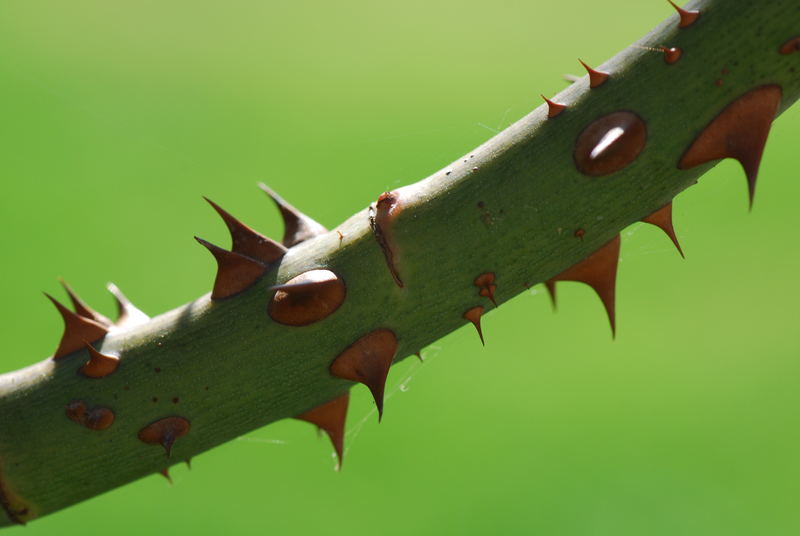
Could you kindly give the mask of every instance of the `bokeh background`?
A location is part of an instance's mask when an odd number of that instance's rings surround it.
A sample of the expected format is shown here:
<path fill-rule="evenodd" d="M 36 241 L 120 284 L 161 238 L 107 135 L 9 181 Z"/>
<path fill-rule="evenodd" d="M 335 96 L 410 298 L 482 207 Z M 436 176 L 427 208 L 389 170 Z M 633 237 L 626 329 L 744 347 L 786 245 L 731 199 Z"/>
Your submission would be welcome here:
<path fill-rule="evenodd" d="M 800 532 L 800 373 L 800 336 L 797 329 L 800 262 L 796 233 L 800 107 L 777 120 L 767 150 L 755 207 L 748 214 L 744 176 L 735 162 L 724 162 L 675 201 L 676 226 L 688 258 L 683 262 L 661 231 L 638 224 L 625 230 L 618 288 L 618 339 L 613 342 L 599 301 L 585 286 L 562 283 L 560 309 L 555 315 L 539 286 L 485 317 L 486 349 L 466 327 L 424 350 L 424 366 L 408 359 L 392 370 L 385 419 L 379 427 L 366 389 L 356 387 L 348 427 L 345 469 L 336 474 L 329 444 L 304 423 L 288 420 L 257 430 L 173 469 L 174 486 L 155 475 L 7 533 L 12 534 L 327 534 L 782 535 Z M 61 334 L 61 320 L 40 292 L 60 293 L 56 278 L 63 275 L 90 303 L 109 315 L 114 311 L 103 284 L 113 280 L 150 315 L 173 308 L 209 291 L 215 267 L 209 254 L 192 240 L 194 233 L 227 244 L 225 228 L 200 196 L 209 196 L 255 227 L 277 238 L 282 231 L 278 214 L 254 184 L 263 180 L 316 219 L 332 227 L 389 189 L 421 179 L 468 151 L 565 86 L 561 74 L 580 72 L 577 56 L 597 65 L 673 13 L 666 2 L 632 0 L 574 1 L 568 9 L 543 0 L 386 2 L 144 1 L 137 2 L 4 0 L 0 5 L 0 108 L 1 372 L 16 369 L 51 355 Z"/>

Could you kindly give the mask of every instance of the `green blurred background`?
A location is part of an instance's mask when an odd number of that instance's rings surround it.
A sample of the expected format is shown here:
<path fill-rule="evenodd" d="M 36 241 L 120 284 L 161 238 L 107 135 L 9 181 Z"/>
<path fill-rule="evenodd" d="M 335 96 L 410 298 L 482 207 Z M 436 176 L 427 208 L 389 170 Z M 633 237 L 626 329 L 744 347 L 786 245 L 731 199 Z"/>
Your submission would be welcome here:
<path fill-rule="evenodd" d="M 683 262 L 661 231 L 638 224 L 625 230 L 618 288 L 618 339 L 613 342 L 599 300 L 581 284 L 560 285 L 560 311 L 554 315 L 540 286 L 515 299 L 485 319 L 486 349 L 464 328 L 424 350 L 425 365 L 408 359 L 392 370 L 385 419 L 379 427 L 365 388 L 354 388 L 344 471 L 336 474 L 330 446 L 307 423 L 279 422 L 195 458 L 192 470 L 176 465 L 172 487 L 158 474 L 7 533 L 12 534 L 335 534 L 782 535 L 800 532 L 800 415 L 800 336 L 797 329 L 800 264 L 794 226 L 798 194 L 797 147 L 800 107 L 777 120 L 767 150 L 754 211 L 748 214 L 745 179 L 737 163 L 724 162 L 675 202 L 676 226 L 688 258 Z M 673 13 L 659 0 L 581 0 L 560 8 L 550 1 L 327 2 L 43 1 L 4 0 L 0 5 L 0 128 L 2 263 L 0 320 L 4 343 L 0 371 L 14 370 L 52 354 L 61 333 L 61 320 L 39 291 L 59 293 L 56 278 L 63 275 L 89 302 L 110 315 L 113 308 L 103 284 L 113 280 L 145 311 L 155 315 L 210 290 L 214 263 L 192 234 L 227 244 L 225 228 L 200 196 L 207 195 L 273 238 L 283 232 L 277 213 L 255 184 L 261 180 L 331 228 L 383 191 L 421 179 L 474 147 L 565 86 L 561 74 L 580 71 L 577 56 L 597 65 Z"/>

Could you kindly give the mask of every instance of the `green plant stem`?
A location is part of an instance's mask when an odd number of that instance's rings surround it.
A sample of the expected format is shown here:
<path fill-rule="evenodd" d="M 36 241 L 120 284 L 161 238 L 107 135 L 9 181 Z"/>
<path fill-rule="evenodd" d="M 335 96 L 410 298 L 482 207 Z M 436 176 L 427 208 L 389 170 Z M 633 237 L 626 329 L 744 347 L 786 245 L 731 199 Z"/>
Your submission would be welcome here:
<path fill-rule="evenodd" d="M 782 111 L 800 96 L 799 54 L 780 55 L 777 48 L 797 32 L 800 10 L 795 0 L 697 0 L 686 7 L 702 11 L 696 24 L 679 30 L 676 15 L 600 67 L 612 77 L 600 87 L 591 90 L 585 77 L 552 99 L 569 106 L 563 114 L 549 120 L 543 105 L 497 136 L 425 180 L 397 191 L 402 208 L 390 227 L 394 261 L 403 286 L 396 285 L 370 225 L 369 208 L 351 217 L 334 231 L 295 246 L 252 287 L 231 298 L 213 302 L 208 295 L 132 329 L 113 331 L 97 346 L 102 352 L 120 354 L 120 369 L 104 379 L 90 379 L 76 373 L 88 357 L 84 351 L 0 376 L 0 467 L 5 509 L 0 526 L 14 523 L 7 511 L 17 509 L 16 522 L 40 517 L 162 469 L 271 422 L 303 413 L 347 391 L 354 384 L 331 376 L 328 369 L 334 358 L 361 336 L 377 328 L 391 329 L 399 339 L 398 359 L 414 353 L 465 323 L 463 313 L 474 306 L 493 307 L 472 282 L 482 272 L 496 273 L 498 304 L 556 275 L 598 249 L 626 227 L 667 204 L 714 164 L 681 170 L 677 163 L 702 129 L 734 99 L 756 87 L 774 83 L 783 87 Z M 592 120 L 619 110 L 632 110 L 646 121 L 649 136 L 642 154 L 624 170 L 605 177 L 593 178 L 577 172 L 572 155 L 577 136 Z M 301 328 L 276 324 L 266 313 L 272 287 L 314 267 L 332 270 L 346 282 L 347 296 L 339 310 L 324 320 Z M 169 459 L 161 448 L 138 440 L 138 431 L 155 420 L 175 415 L 191 421 L 191 431 L 176 442 Z M 117 419 L 106 431 L 91 430 L 65 418 L 65 408 L 73 399 L 112 409 Z M 679 62 L 669 66 L 655 47 L 680 47 L 685 53 Z"/>

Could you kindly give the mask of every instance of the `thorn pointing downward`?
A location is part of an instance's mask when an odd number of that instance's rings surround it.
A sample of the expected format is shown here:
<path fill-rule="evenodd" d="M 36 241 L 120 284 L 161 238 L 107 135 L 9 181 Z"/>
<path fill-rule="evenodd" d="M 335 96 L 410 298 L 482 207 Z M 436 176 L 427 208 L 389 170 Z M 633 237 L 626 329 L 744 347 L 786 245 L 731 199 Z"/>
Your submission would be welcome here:
<path fill-rule="evenodd" d="M 337 398 L 314 408 L 295 417 L 297 419 L 305 421 L 315 425 L 320 429 L 326 432 L 332 442 L 338 458 L 337 470 L 341 468 L 343 462 L 344 448 L 344 436 L 346 416 L 349 400 L 349 392 Z"/>
<path fill-rule="evenodd" d="M 603 303 L 608 315 L 612 331 L 612 336 L 615 335 L 615 294 L 616 278 L 620 247 L 620 238 L 618 234 L 616 237 L 586 258 L 560 274 L 548 280 L 546 284 L 555 305 L 556 298 L 555 289 L 555 283 L 559 281 L 573 281 L 585 283 L 593 288 Z"/>
<path fill-rule="evenodd" d="M 327 229 L 319 223 L 297 209 L 286 201 L 264 183 L 259 183 L 258 186 L 263 191 L 271 198 L 278 208 L 281 213 L 285 228 L 282 243 L 285 247 L 290 248 L 302 242 L 314 237 L 327 233 Z"/>
<path fill-rule="evenodd" d="M 156 421 L 141 429 L 138 434 L 138 438 L 143 442 L 150 445 L 161 445 L 164 449 L 167 457 L 170 457 L 172 448 L 176 440 L 186 435 L 190 429 L 190 422 L 184 418 L 176 416 L 171 416 Z"/>
<path fill-rule="evenodd" d="M 389 370 L 397 351 L 398 342 L 394 333 L 387 329 L 377 329 L 365 335 L 352 344 L 336 357 L 330 367 L 331 374 L 339 378 L 361 383 L 368 387 L 372 394 L 378 410 L 380 422 L 382 416 L 385 385 Z"/>
<path fill-rule="evenodd" d="M 670 203 L 648 216 L 642 219 L 642 221 L 658 227 L 664 231 L 671 240 L 683 258 L 685 257 L 674 230 L 672 218 L 672 203 Z"/>
<path fill-rule="evenodd" d="M 752 207 L 759 167 L 772 122 L 778 111 L 782 97 L 782 88 L 777 85 L 767 85 L 749 91 L 731 103 L 704 128 L 681 158 L 678 165 L 679 169 L 689 169 L 708 162 L 725 158 L 734 158 L 740 162 L 747 176 L 750 205 Z"/>
<path fill-rule="evenodd" d="M 473 324 L 479 336 L 481 343 L 485 346 L 484 338 L 482 332 L 480 320 L 485 308 L 481 306 L 477 306 L 467 310 L 463 315 L 463 318 L 467 320 Z"/>

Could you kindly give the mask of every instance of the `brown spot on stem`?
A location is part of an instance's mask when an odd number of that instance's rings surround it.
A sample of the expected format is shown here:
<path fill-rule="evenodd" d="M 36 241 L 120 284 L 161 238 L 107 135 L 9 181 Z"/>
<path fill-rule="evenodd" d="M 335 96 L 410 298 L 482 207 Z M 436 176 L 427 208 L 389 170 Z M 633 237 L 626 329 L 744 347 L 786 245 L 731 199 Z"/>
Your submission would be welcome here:
<path fill-rule="evenodd" d="M 591 176 L 598 177 L 608 175 L 626 167 L 635 161 L 645 146 L 647 139 L 647 128 L 645 123 L 637 114 L 627 111 L 619 111 L 604 116 L 589 124 L 578 137 L 575 144 L 574 159 L 576 166 L 581 173 Z"/>
<path fill-rule="evenodd" d="M 295 417 L 297 419 L 305 421 L 315 425 L 329 436 L 337 455 L 338 460 L 337 469 L 341 468 L 343 462 L 344 446 L 344 434 L 348 403 L 349 403 L 349 392 L 337 398 L 314 408 Z"/>
<path fill-rule="evenodd" d="M 397 350 L 397 338 L 391 330 L 385 329 L 377 329 L 365 335 L 352 344 L 336 357 L 330 367 L 331 374 L 339 378 L 361 383 L 368 387 L 374 398 L 379 414 L 379 422 L 382 417 L 384 392 L 386 379 Z"/>
<path fill-rule="evenodd" d="M 492 272 L 488 272 L 480 275 L 474 280 L 474 285 L 479 288 L 479 295 L 488 298 L 496 308 L 497 306 L 494 295 L 498 285 L 495 284 L 496 278 L 495 274 Z"/>
<path fill-rule="evenodd" d="M 85 376 L 92 378 L 102 378 L 111 374 L 116 370 L 119 364 L 119 357 L 111 355 L 103 354 L 96 350 L 92 345 L 87 342 L 85 346 L 89 354 L 89 359 L 78 371 Z"/>
<path fill-rule="evenodd" d="M 150 317 L 135 306 L 120 290 L 114 283 L 108 283 L 107 288 L 114 297 L 117 305 L 118 313 L 117 319 L 114 323 L 115 327 L 125 328 L 146 323 L 150 320 Z"/>
<path fill-rule="evenodd" d="M 115 415 L 111 409 L 103 407 L 95 407 L 89 408 L 84 401 L 78 400 L 73 400 L 65 407 L 65 415 L 71 420 L 81 425 L 93 430 L 102 430 L 106 429 L 112 425 L 115 419 Z"/>
<path fill-rule="evenodd" d="M 255 283 L 266 272 L 266 266 L 249 257 L 230 251 L 225 250 L 198 237 L 194 237 L 197 241 L 208 249 L 216 259 L 218 267 L 211 298 L 216 300 L 229 297 L 245 290 Z"/>
<path fill-rule="evenodd" d="M 779 52 L 784 55 L 788 55 L 800 51 L 800 36 L 790 39 L 779 47 Z"/>
<path fill-rule="evenodd" d="M 609 79 L 610 75 L 609 73 L 596 70 L 590 67 L 585 63 L 579 59 L 579 61 L 587 71 L 589 76 L 590 88 L 596 88 L 602 85 Z"/>
<path fill-rule="evenodd" d="M 297 209 L 286 201 L 274 191 L 263 183 L 259 183 L 259 187 L 271 198 L 278 208 L 283 219 L 285 228 L 282 243 L 285 247 L 290 248 L 295 245 L 314 237 L 327 233 L 327 229 L 319 223 Z"/>
<path fill-rule="evenodd" d="M 112 324 L 110 320 L 88 306 L 73 290 L 63 279 L 59 279 L 61 284 L 67 293 L 73 306 L 76 314 L 83 317 L 94 321 L 105 326 L 109 326 Z"/>
<path fill-rule="evenodd" d="M 107 327 L 89 318 L 84 317 L 72 312 L 51 296 L 45 293 L 58 310 L 62 317 L 65 325 L 64 332 L 58 347 L 53 357 L 54 361 L 83 348 L 86 341 L 93 343 L 101 339 L 106 335 L 108 331 Z"/>
<path fill-rule="evenodd" d="M 385 192 L 379 196 L 377 203 L 369 207 L 369 219 L 370 225 L 376 240 L 381 248 L 391 275 L 396 285 L 402 288 L 404 285 L 399 275 L 397 268 L 397 252 L 394 243 L 391 225 L 401 211 L 398 194 L 395 192 Z"/>
<path fill-rule="evenodd" d="M 567 107 L 567 105 L 554 102 L 543 95 L 540 96 L 544 99 L 548 106 L 548 118 L 554 118 L 561 114 Z"/>
<path fill-rule="evenodd" d="M 608 315 L 612 331 L 612 335 L 615 334 L 615 294 L 616 278 L 620 247 L 620 238 L 619 235 L 583 260 L 545 283 L 555 307 L 556 301 L 556 281 L 572 281 L 585 283 L 594 289 L 603 303 Z"/>
<path fill-rule="evenodd" d="M 720 79 L 716 79 L 714 83 L 716 87 L 722 87 L 724 84 L 724 80 Z"/>
<path fill-rule="evenodd" d="M 662 47 L 664 54 L 664 59 L 666 63 L 671 65 L 676 63 L 681 59 L 683 51 L 679 48 L 673 47 L 672 48 Z"/>
<path fill-rule="evenodd" d="M 585 235 L 585 231 L 583 228 L 579 228 L 574 232 L 574 236 L 582 240 Z"/>
<path fill-rule="evenodd" d="M 671 240 L 679 252 L 680 256 L 685 258 L 685 257 L 674 230 L 672 215 L 672 203 L 670 203 L 648 216 L 642 219 L 642 221 L 656 226 L 663 230 Z"/>
<path fill-rule="evenodd" d="M 751 90 L 732 102 L 703 129 L 681 158 L 678 165 L 679 169 L 688 169 L 705 163 L 724 158 L 734 158 L 740 162 L 747 176 L 750 204 L 752 208 L 759 166 L 772 122 L 778 111 L 782 96 L 782 88 L 777 85 L 768 85 Z"/>
<path fill-rule="evenodd" d="M 463 318 L 472 323 L 477 331 L 481 342 L 485 347 L 485 343 L 482 331 L 480 320 L 485 308 L 481 306 L 476 306 L 469 309 L 463 314 Z"/>
<path fill-rule="evenodd" d="M 190 423 L 186 418 L 175 416 L 169 416 L 151 423 L 140 430 L 137 437 L 143 442 L 150 445 L 159 445 L 164 448 L 167 457 L 170 457 L 172 448 L 176 440 L 186 435 L 190 429 Z"/>
<path fill-rule="evenodd" d="M 679 27 L 684 28 L 691 26 L 697 19 L 700 15 L 700 12 L 696 10 L 686 10 L 676 5 L 672 0 L 668 0 L 678 13 L 680 18 Z"/>
<path fill-rule="evenodd" d="M 272 287 L 276 292 L 268 305 L 268 314 L 274 320 L 282 324 L 294 326 L 305 326 L 324 319 L 337 310 L 344 301 L 346 294 L 346 288 L 344 282 L 331 271 L 322 269 L 315 269 L 303 273 L 278 286 Z"/>
<path fill-rule="evenodd" d="M 232 216 L 208 198 L 204 198 L 216 211 L 222 218 L 229 230 L 232 241 L 231 252 L 248 257 L 266 265 L 273 263 L 282 257 L 286 253 L 286 248 L 280 244 L 259 233 Z"/>

